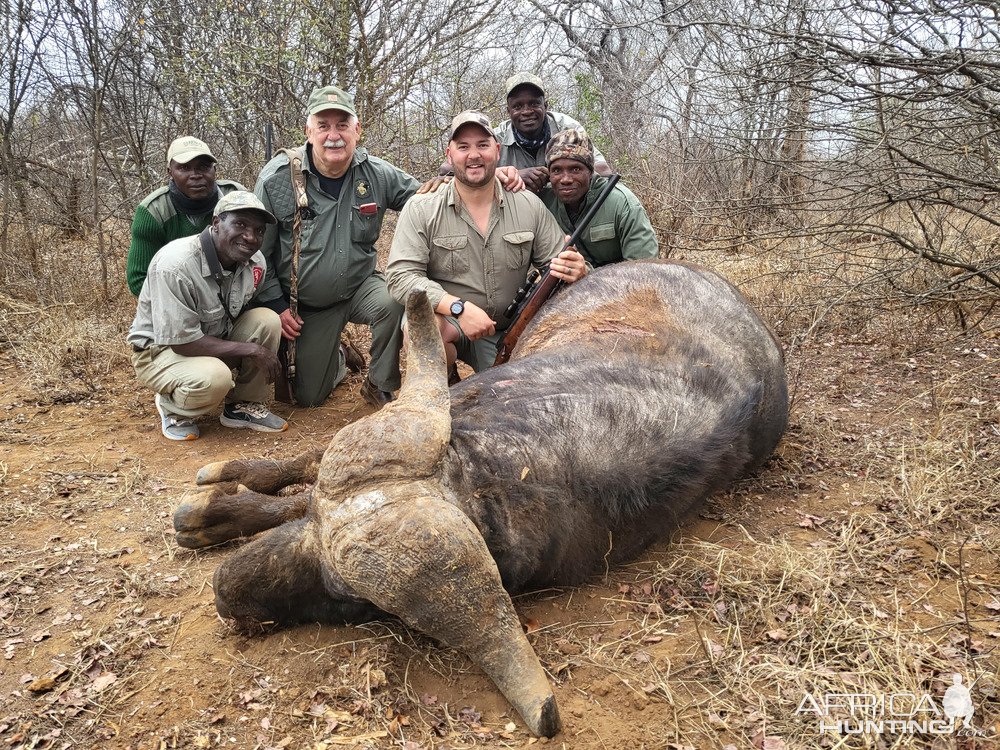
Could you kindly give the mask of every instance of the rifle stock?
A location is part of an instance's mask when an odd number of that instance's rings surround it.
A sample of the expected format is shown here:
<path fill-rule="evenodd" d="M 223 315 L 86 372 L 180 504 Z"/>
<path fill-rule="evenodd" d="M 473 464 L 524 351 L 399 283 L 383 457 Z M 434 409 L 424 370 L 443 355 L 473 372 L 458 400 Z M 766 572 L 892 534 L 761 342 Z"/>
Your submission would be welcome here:
<path fill-rule="evenodd" d="M 494 366 L 507 362 L 520 337 L 546 301 L 564 283 L 550 273 L 548 265 L 534 285 L 527 291 L 524 300 L 515 300 L 511 306 L 517 305 L 512 322 L 498 342 L 497 356 L 494 362 Z M 621 177 L 617 173 L 609 177 L 606 185 L 595 202 L 582 218 L 559 253 L 576 244 L 583 232 L 606 200 Z"/>

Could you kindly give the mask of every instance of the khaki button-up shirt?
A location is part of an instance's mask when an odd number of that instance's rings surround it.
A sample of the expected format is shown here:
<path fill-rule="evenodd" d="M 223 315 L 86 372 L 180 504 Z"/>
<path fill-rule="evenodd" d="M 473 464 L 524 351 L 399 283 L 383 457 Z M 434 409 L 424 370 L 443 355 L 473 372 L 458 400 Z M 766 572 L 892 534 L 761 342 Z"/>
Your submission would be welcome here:
<path fill-rule="evenodd" d="M 413 196 L 400 214 L 387 265 L 387 281 L 390 294 L 402 304 L 411 289 L 425 289 L 432 305 L 436 307 L 447 293 L 471 302 L 485 310 L 503 331 L 510 322 L 501 318 L 532 266 L 542 266 L 561 251 L 565 238 L 552 216 L 539 199 L 531 192 L 507 193 L 495 182 L 495 199 L 485 234 L 481 233 L 458 195 L 454 182 L 432 194 Z"/>
<path fill-rule="evenodd" d="M 237 317 L 262 283 L 265 273 L 265 260 L 260 251 L 254 254 L 247 265 L 240 265 L 232 272 L 223 270 L 223 280 L 220 300 L 220 287 L 213 277 L 201 249 L 199 234 L 169 242 L 153 257 L 138 302 L 136 315 L 127 338 L 128 343 L 138 347 L 182 345 L 196 341 L 206 335 L 225 339 L 231 328 L 231 321 Z"/>

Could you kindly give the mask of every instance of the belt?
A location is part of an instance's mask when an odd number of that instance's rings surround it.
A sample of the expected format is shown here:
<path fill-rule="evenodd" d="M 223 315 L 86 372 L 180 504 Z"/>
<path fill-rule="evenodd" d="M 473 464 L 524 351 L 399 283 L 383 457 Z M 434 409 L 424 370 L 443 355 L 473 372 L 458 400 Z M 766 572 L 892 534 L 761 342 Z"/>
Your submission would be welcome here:
<path fill-rule="evenodd" d="M 145 351 L 147 347 L 141 347 L 135 344 L 131 344 L 133 353 L 139 353 Z"/>

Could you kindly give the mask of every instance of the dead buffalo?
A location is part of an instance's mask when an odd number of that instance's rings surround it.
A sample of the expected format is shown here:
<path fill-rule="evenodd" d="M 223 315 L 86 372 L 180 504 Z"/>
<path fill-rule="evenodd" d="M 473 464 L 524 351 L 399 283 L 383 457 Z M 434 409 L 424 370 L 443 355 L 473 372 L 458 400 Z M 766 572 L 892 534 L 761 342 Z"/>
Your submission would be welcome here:
<path fill-rule="evenodd" d="M 200 470 L 197 483 L 216 485 L 184 503 L 174 515 L 178 543 L 188 548 L 210 545 L 278 526 L 235 552 L 217 570 L 214 582 L 218 613 L 243 625 L 316 621 L 344 624 L 394 614 L 407 624 L 463 651 L 492 678 L 533 732 L 551 737 L 561 724 L 547 679 L 521 628 L 508 593 L 576 583 L 608 564 L 628 560 L 673 531 L 686 513 L 763 462 L 777 445 L 787 419 L 787 391 L 780 344 L 740 293 L 716 273 L 685 263 L 647 261 L 619 264 L 598 270 L 551 301 L 523 336 L 510 361 L 448 389 L 441 340 L 425 295 L 415 292 L 408 301 L 409 341 L 406 382 L 396 402 L 339 430 L 327 448 L 289 461 L 232 461 L 212 464 Z M 266 494 L 299 482 L 314 482 L 310 491 L 283 498 Z"/>

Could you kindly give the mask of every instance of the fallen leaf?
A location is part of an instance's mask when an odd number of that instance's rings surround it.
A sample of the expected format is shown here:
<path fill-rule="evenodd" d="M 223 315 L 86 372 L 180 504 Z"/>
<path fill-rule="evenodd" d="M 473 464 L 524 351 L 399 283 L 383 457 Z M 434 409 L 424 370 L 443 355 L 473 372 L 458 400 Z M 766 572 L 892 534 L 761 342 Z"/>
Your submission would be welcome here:
<path fill-rule="evenodd" d="M 100 692 L 118 680 L 116 673 L 106 672 L 95 679 L 91 683 L 91 688 L 96 692 Z"/>
<path fill-rule="evenodd" d="M 774 641 L 781 642 L 787 641 L 790 637 L 787 631 L 781 628 L 779 628 L 767 632 L 767 637 Z"/>

